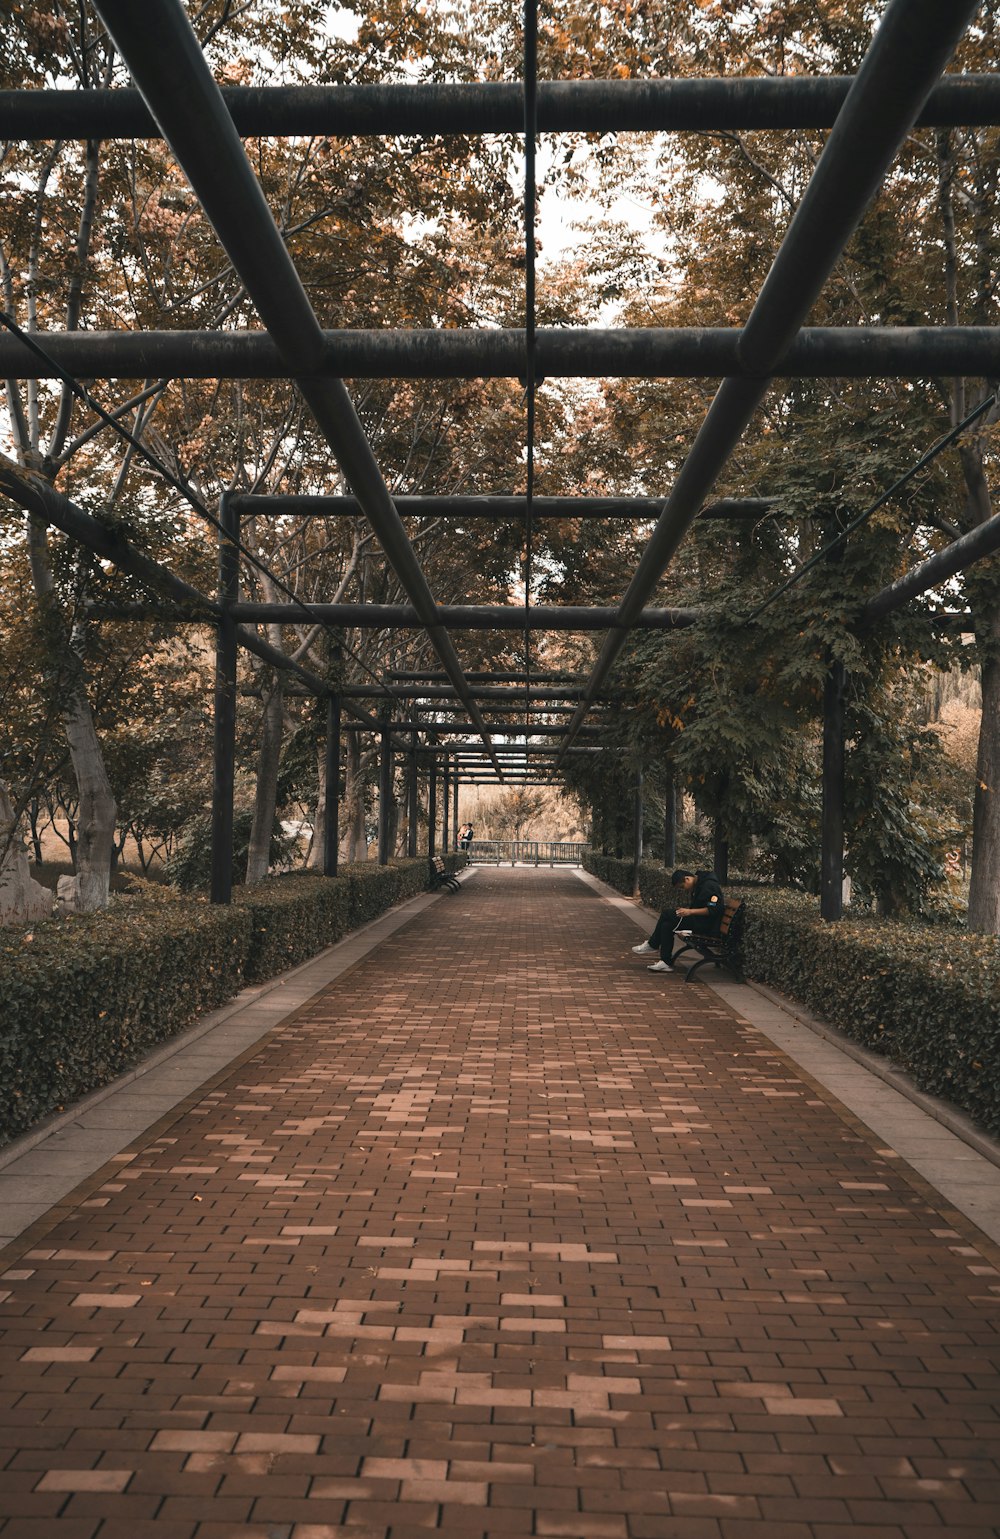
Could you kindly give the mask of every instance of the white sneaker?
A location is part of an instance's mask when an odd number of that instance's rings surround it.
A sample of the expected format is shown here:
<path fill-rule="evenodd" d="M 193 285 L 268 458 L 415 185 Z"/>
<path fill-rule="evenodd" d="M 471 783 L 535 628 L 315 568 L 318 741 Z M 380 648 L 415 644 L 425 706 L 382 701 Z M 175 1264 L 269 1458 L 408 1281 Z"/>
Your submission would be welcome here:
<path fill-rule="evenodd" d="M 660 972 L 671 973 L 675 970 L 672 965 L 666 962 L 661 959 L 655 963 L 650 965 L 647 970 L 654 972 Z"/>
<path fill-rule="evenodd" d="M 653 954 L 657 949 L 649 944 L 646 940 L 640 944 L 636 945 L 631 948 L 632 952 L 638 955 L 644 955 Z"/>

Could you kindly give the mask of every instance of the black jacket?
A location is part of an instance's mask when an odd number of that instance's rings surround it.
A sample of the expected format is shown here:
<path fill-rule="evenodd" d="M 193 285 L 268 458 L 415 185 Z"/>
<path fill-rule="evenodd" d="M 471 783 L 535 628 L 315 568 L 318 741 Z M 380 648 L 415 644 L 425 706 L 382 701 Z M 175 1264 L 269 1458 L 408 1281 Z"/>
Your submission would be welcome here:
<path fill-rule="evenodd" d="M 701 933 L 718 934 L 725 909 L 725 900 L 723 890 L 718 878 L 713 871 L 698 871 L 696 875 L 695 886 L 691 893 L 685 896 L 682 906 L 696 909 L 706 907 L 710 910 L 706 916 L 697 916 L 697 928 Z"/>

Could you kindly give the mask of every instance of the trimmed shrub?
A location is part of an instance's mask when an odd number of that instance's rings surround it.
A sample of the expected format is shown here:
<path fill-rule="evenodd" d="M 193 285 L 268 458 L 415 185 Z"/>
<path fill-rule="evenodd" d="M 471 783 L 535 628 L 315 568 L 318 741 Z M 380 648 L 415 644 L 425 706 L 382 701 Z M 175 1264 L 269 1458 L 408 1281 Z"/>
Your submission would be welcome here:
<path fill-rule="evenodd" d="M 818 899 L 795 891 L 727 886 L 727 894 L 747 899 L 744 962 L 747 977 L 772 987 L 801 1004 L 862 1045 L 883 1054 L 907 1071 L 922 1090 L 954 1102 L 993 1135 L 1000 1135 L 1000 941 L 944 925 L 882 920 L 869 915 L 850 916 L 832 925 L 821 920 Z M 585 867 L 619 891 L 632 892 L 632 863 L 586 854 Z M 643 902 L 655 910 L 669 905 L 669 871 L 642 866 L 639 883 Z"/>
<path fill-rule="evenodd" d="M 102 913 L 48 921 L 31 931 L 0 931 L 0 1078 L 4 1091 L 0 1117 L 0 1140 L 9 1140 L 49 1114 L 117 1076 L 161 1042 L 185 1029 L 200 1015 L 229 999 L 241 986 L 250 937 L 249 916 L 242 910 L 218 908 L 184 899 L 157 903 L 122 896 Z"/>
<path fill-rule="evenodd" d="M 249 918 L 249 944 L 245 967 L 245 981 L 250 984 L 264 981 L 308 959 L 343 937 L 354 925 L 351 920 L 349 882 L 339 878 L 329 879 L 313 873 L 297 873 L 269 879 L 252 887 L 234 889 L 233 902 Z"/>

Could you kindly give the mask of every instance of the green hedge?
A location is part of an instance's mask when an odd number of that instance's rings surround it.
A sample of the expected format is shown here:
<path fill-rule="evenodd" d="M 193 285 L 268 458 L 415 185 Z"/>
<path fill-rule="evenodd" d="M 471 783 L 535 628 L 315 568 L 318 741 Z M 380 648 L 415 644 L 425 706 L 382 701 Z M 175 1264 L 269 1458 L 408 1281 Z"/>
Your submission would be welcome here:
<path fill-rule="evenodd" d="M 879 1051 L 908 1072 L 921 1089 L 955 1103 L 992 1135 L 1000 1135 L 1000 943 L 997 938 L 971 934 L 958 928 L 912 922 L 890 922 L 867 915 L 852 915 L 832 925 L 820 920 L 818 899 L 790 890 L 731 887 L 726 892 L 747 899 L 744 962 L 747 978 L 774 987 L 866 1047 Z M 588 854 L 585 867 L 617 890 L 632 893 L 632 863 Z M 640 871 L 640 897 L 652 909 L 667 906 L 671 892 L 668 871 L 643 865 Z"/>
<path fill-rule="evenodd" d="M 157 903 L 117 897 L 103 913 L 45 922 L 31 931 L 0 931 L 0 1142 L 9 1140 L 45 1116 L 120 1074 L 157 1044 L 184 1029 L 201 1014 L 220 1005 L 240 989 L 250 942 L 250 916 L 244 911 L 179 900 Z"/>
<path fill-rule="evenodd" d="M 216 906 L 149 882 L 133 881 L 129 893 L 114 896 L 109 908 L 97 914 L 44 921 L 32 930 L 0 930 L 0 1144 L 122 1073 L 150 1051 L 238 993 L 245 984 L 260 982 L 305 960 L 400 901 L 427 888 L 427 860 L 398 861 L 388 868 L 362 864 L 346 866 L 335 880 L 304 873 L 270 879 L 251 889 L 238 889 L 231 907 Z M 450 870 L 466 864 L 463 854 L 446 857 Z"/>

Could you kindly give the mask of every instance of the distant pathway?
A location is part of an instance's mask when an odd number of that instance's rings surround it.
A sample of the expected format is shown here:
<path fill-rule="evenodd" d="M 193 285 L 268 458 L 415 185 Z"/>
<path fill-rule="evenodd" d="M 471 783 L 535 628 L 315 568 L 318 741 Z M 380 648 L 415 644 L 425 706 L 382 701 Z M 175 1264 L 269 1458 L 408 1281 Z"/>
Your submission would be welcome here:
<path fill-rule="evenodd" d="M 995 1539 L 1000 1528 L 1000 1284 L 995 1249 L 849 1114 L 704 987 L 650 974 L 629 952 L 636 928 L 566 872 L 480 871 L 458 896 L 438 900 L 131 1149 L 111 1162 L 0 1279 L 0 1534 L 5 1539 L 417 1539 L 433 1529 L 452 1536 L 561 1535 L 579 1539 Z"/>

